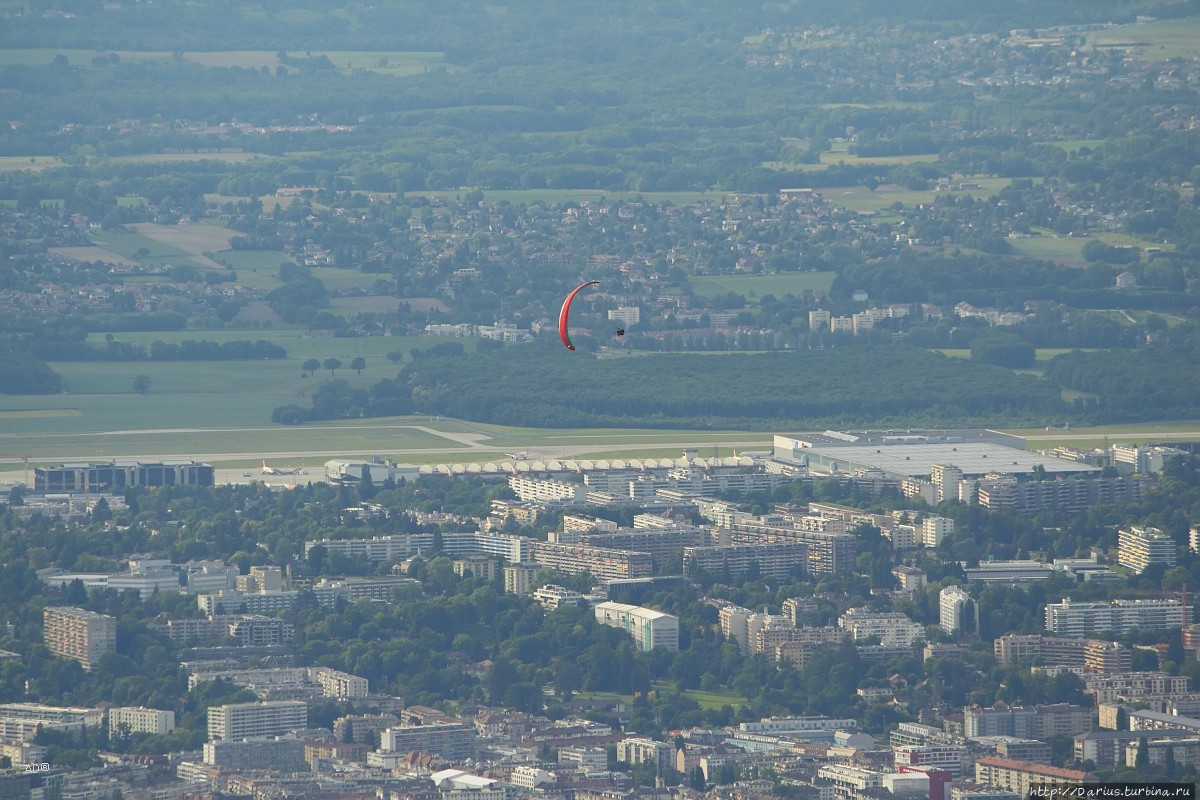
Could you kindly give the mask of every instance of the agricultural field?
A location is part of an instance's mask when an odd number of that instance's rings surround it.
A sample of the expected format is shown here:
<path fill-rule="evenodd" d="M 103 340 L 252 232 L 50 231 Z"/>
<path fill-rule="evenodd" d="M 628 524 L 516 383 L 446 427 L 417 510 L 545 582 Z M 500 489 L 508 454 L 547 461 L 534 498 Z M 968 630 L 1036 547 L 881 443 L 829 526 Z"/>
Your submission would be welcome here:
<path fill-rule="evenodd" d="M 780 298 L 788 294 L 799 295 L 806 291 L 814 290 L 827 292 L 832 284 L 835 274 L 831 272 L 796 272 L 765 275 L 725 275 L 699 276 L 691 279 L 690 284 L 694 293 L 699 296 L 709 298 L 730 293 L 740 294 L 749 299 L 755 299 L 770 294 Z"/>

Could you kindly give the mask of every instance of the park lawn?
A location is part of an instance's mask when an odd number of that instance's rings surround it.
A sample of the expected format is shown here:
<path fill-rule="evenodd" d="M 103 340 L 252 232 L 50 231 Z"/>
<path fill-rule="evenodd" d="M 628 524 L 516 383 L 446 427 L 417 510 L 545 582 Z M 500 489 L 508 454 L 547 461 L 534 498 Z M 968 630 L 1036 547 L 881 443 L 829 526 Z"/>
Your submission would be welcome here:
<path fill-rule="evenodd" d="M 704 691 L 696 689 L 688 689 L 681 692 L 684 696 L 697 702 L 701 709 L 718 711 L 727 704 L 736 708 L 748 702 L 747 698 L 732 692 L 714 691 Z M 594 700 L 620 701 L 631 705 L 635 699 L 635 695 L 628 695 L 612 692 L 580 692 L 575 694 L 576 698 Z M 651 691 L 660 695 L 665 693 L 674 694 L 676 690 L 673 684 L 663 681 L 654 681 Z"/>
<path fill-rule="evenodd" d="M 786 294 L 799 295 L 806 291 L 819 291 L 828 292 L 836 275 L 832 272 L 790 272 L 765 275 L 718 275 L 698 276 L 690 279 L 691 288 L 696 295 L 709 298 L 730 293 L 740 294 L 749 299 L 756 299 L 771 293 L 780 299 Z"/>

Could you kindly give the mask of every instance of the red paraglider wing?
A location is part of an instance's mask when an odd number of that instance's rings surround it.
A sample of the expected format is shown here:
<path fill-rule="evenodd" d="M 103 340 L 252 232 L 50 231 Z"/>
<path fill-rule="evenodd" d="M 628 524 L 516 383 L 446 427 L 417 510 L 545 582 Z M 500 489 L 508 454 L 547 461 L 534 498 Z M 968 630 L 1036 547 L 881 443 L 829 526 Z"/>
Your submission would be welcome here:
<path fill-rule="evenodd" d="M 599 284 L 599 281 L 590 281 L 582 284 L 569 293 L 562 306 L 559 317 L 559 329 L 560 337 L 564 345 L 570 350 L 576 350 L 571 342 L 568 335 L 568 320 L 570 305 L 577 294 L 586 287 Z"/>

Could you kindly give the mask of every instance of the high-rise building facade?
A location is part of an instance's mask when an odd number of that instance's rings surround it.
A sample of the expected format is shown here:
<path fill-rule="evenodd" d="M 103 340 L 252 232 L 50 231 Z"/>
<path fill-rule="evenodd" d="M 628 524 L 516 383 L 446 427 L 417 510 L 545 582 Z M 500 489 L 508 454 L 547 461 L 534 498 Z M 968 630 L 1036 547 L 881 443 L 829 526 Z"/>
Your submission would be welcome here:
<path fill-rule="evenodd" d="M 266 701 L 213 706 L 208 709 L 208 736 L 210 740 L 238 739 L 267 736 L 277 736 L 307 727 L 307 703 L 300 701 Z"/>
<path fill-rule="evenodd" d="M 1140 574 L 1153 564 L 1162 564 L 1168 567 L 1175 566 L 1177 558 L 1177 548 L 1174 540 L 1170 535 L 1155 527 L 1132 526 L 1118 530 L 1118 563 Z"/>
<path fill-rule="evenodd" d="M 103 656 L 116 650 L 116 618 L 73 607 L 49 607 L 44 609 L 44 638 L 47 648 L 56 655 L 78 661 L 86 671 L 94 668 Z"/>
<path fill-rule="evenodd" d="M 964 627 L 970 626 L 972 630 L 977 630 L 976 607 L 969 594 L 959 586 L 949 586 L 942 589 L 939 595 L 939 626 L 948 633 L 954 634 L 964 630 Z"/>

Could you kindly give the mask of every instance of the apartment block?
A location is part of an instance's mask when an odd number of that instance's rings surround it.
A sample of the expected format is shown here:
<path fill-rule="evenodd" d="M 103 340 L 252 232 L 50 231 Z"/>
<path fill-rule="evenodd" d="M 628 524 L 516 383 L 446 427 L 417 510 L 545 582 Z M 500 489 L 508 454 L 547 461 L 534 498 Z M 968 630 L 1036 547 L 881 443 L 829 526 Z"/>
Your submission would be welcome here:
<path fill-rule="evenodd" d="M 1180 627 L 1193 621 L 1191 609 L 1184 610 L 1179 599 L 1115 600 L 1109 603 L 1093 602 L 1073 602 L 1068 598 L 1059 603 L 1047 604 L 1045 608 L 1045 628 L 1052 633 L 1067 636 L 1084 636 L 1088 634 L 1103 632 L 1127 633 L 1135 628 L 1143 630 L 1161 630 Z"/>
<path fill-rule="evenodd" d="M 1021 797 L 1028 797 L 1033 784 L 1074 785 L 1096 782 L 1091 774 L 1076 770 L 1064 769 L 1041 764 L 994 757 L 985 757 L 977 760 L 975 766 L 975 776 L 976 782 L 1014 792 Z"/>
<path fill-rule="evenodd" d="M 1006 634 L 996 639 L 993 644 L 995 657 L 1002 666 L 1033 665 L 1061 666 L 1076 671 L 1105 674 L 1130 672 L 1132 650 L 1117 642 L 1077 637 L 1061 637 L 1020 634 Z"/>
<path fill-rule="evenodd" d="M 472 726 L 453 722 L 436 722 L 429 724 L 393 727 L 381 732 L 379 750 L 385 752 L 407 753 L 414 752 L 431 753 L 452 761 L 465 760 L 476 756 L 476 735 Z"/>
<path fill-rule="evenodd" d="M 870 637 L 879 637 L 881 645 L 891 647 L 898 646 L 905 647 L 925 638 L 925 628 L 899 612 L 872 612 L 865 608 L 852 608 L 843 613 L 838 620 L 838 626 L 849 633 L 857 643 Z"/>
<path fill-rule="evenodd" d="M 962 588 L 958 586 L 949 586 L 942 589 L 939 594 L 939 626 L 948 633 L 953 634 L 960 632 L 965 625 L 970 625 L 972 631 L 978 631 L 977 609 L 970 595 Z"/>
<path fill-rule="evenodd" d="M 1177 559 L 1177 547 L 1173 537 L 1157 528 L 1151 527 L 1133 526 L 1128 528 L 1120 528 L 1118 534 L 1118 563 L 1141 575 L 1152 564 L 1160 564 L 1170 567 L 1175 566 Z"/>
<path fill-rule="evenodd" d="M 732 580 L 739 580 L 752 571 L 764 576 L 779 579 L 807 572 L 809 563 L 809 547 L 805 544 L 796 543 L 782 544 L 747 544 L 735 546 L 710 546 L 684 548 L 684 573 L 686 577 L 692 578 L 700 571 L 719 576 L 729 575 Z"/>
<path fill-rule="evenodd" d="M 1036 720 L 1036 709 L 1019 706 L 1011 707 L 1001 702 L 992 707 L 971 706 L 964 708 L 964 735 L 968 738 L 995 736 L 1009 736 L 1021 738 L 1035 738 Z"/>
<path fill-rule="evenodd" d="M 47 647 L 54 655 L 78 661 L 86 671 L 93 669 L 104 655 L 116 651 L 116 619 L 110 616 L 72 607 L 49 607 L 44 609 L 44 640 Z"/>
<path fill-rule="evenodd" d="M 504 586 L 505 592 L 522 596 L 529 596 L 534 589 L 537 574 L 541 569 L 540 565 L 525 563 L 517 563 L 503 567 Z"/>
<path fill-rule="evenodd" d="M 168 734 L 175 729 L 175 711 L 153 709 L 142 707 L 113 707 L 108 710 L 108 726 L 110 738 L 130 733 Z"/>
<path fill-rule="evenodd" d="M 203 763 L 225 771 L 272 770 L 288 773 L 307 771 L 304 742 L 294 737 L 261 737 L 233 740 L 216 740 L 203 743 Z"/>
<path fill-rule="evenodd" d="M 531 540 L 529 547 L 531 560 L 542 568 L 555 570 L 572 575 L 586 571 L 599 580 L 649 577 L 653 572 L 653 557 L 648 553 L 579 545 L 563 545 Z"/>
<path fill-rule="evenodd" d="M 604 625 L 623 629 L 632 637 L 639 650 L 649 651 L 656 647 L 661 647 L 669 651 L 679 651 L 679 623 L 677 617 L 652 609 L 607 601 L 595 605 L 596 621 Z"/>
<path fill-rule="evenodd" d="M 910 767 L 945 770 L 956 778 L 961 777 L 969 761 L 966 745 L 954 744 L 927 744 L 919 745 L 900 746 L 893 749 L 894 764 L 896 768 Z"/>
<path fill-rule="evenodd" d="M 648 763 L 655 764 L 660 775 L 672 767 L 673 748 L 669 744 L 646 738 L 635 737 L 623 739 L 617 742 L 617 760 L 633 765 Z"/>
<path fill-rule="evenodd" d="M 266 701 L 215 706 L 208 708 L 208 739 L 213 740 L 222 740 L 281 735 L 307 727 L 307 703 L 300 701 Z"/>
<path fill-rule="evenodd" d="M 1032 738 L 1044 740 L 1052 736 L 1072 736 L 1092 730 L 1096 725 L 1096 712 L 1094 708 L 1061 703 L 1035 706 L 1036 713 Z"/>
<path fill-rule="evenodd" d="M 1173 694 L 1178 695 L 1187 694 L 1189 687 L 1189 679 L 1185 676 L 1173 676 L 1162 672 L 1152 671 L 1123 673 L 1108 675 L 1085 675 L 1083 679 L 1086 693 L 1094 696 L 1097 703 L 1109 703 L 1119 699 L 1135 700 L 1142 697 Z"/>

